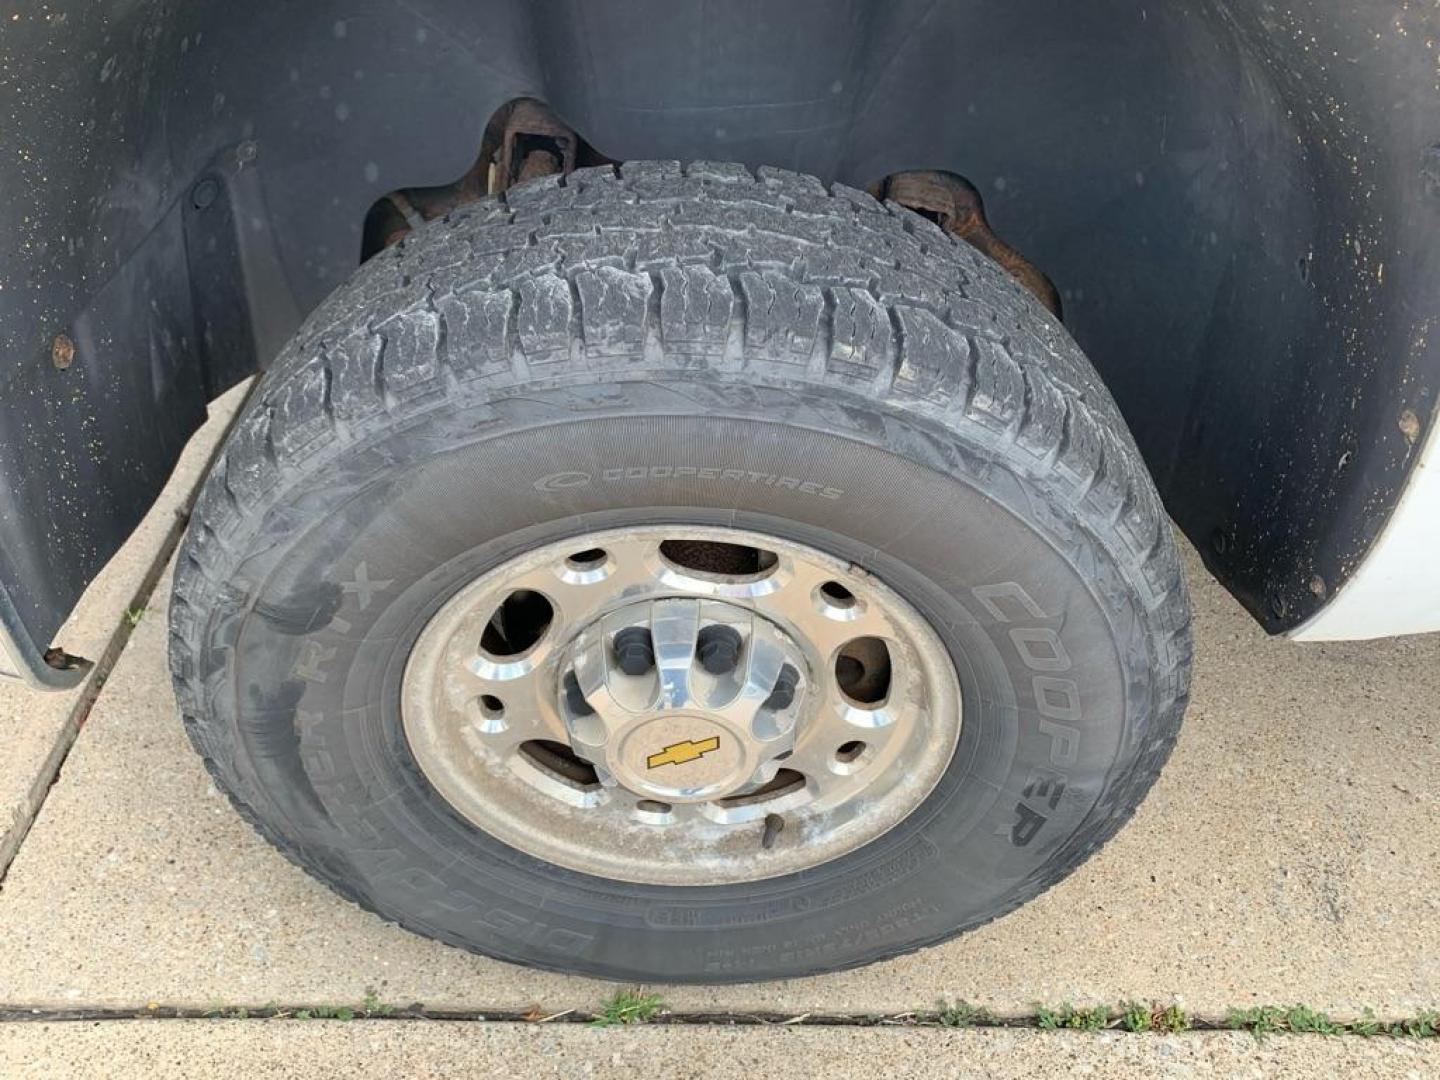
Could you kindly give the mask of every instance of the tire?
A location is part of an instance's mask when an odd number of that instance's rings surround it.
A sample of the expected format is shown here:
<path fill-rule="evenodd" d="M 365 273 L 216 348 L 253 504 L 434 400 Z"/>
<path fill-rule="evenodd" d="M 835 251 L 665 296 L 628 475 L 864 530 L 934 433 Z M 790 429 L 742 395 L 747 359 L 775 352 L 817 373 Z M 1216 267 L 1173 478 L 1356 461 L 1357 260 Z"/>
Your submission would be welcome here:
<path fill-rule="evenodd" d="M 171 664 L 184 724 L 216 781 L 248 820 L 293 861 L 361 906 L 422 934 L 505 960 L 616 979 L 724 982 L 798 976 L 864 964 L 945 939 L 1010 911 L 1070 873 L 1129 818 L 1171 751 L 1186 702 L 1191 654 L 1189 605 L 1169 524 L 1114 402 L 1065 330 L 998 268 L 918 215 L 847 188 L 779 170 L 660 162 L 591 169 L 526 185 L 435 222 L 369 262 L 317 309 L 264 378 L 205 486 L 177 564 L 171 614 Z M 863 846 L 807 871 L 738 885 L 657 885 L 603 879 L 549 863 L 503 843 L 456 812 L 417 767 L 400 722 L 399 688 L 409 648 L 427 619 L 469 580 L 517 552 L 591 529 L 659 522 L 723 523 L 814 546 L 873 574 L 928 619 L 958 671 L 964 723 L 950 765 L 914 813 Z"/>

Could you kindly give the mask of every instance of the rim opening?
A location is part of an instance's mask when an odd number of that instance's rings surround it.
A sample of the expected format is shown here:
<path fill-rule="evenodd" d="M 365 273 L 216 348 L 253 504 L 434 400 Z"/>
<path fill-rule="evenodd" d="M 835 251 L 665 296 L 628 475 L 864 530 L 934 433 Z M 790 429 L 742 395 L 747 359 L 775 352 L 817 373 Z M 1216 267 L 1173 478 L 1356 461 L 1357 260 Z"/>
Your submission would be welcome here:
<path fill-rule="evenodd" d="M 490 694 L 482 694 L 470 701 L 466 708 L 466 717 L 475 730 L 487 735 L 498 734 L 508 730 L 509 724 L 505 717 L 505 707 L 502 699 Z"/>
<path fill-rule="evenodd" d="M 529 740 L 520 744 L 519 751 L 535 765 L 562 782 L 582 790 L 595 790 L 601 786 L 598 775 L 593 765 L 578 756 L 565 744 L 549 740 Z"/>
<path fill-rule="evenodd" d="M 865 706 L 879 705 L 887 699 L 891 682 L 891 660 L 888 647 L 882 639 L 870 636 L 852 639 L 840 649 L 835 662 L 835 677 L 842 692 L 851 700 Z"/>
<path fill-rule="evenodd" d="M 864 752 L 866 748 L 866 742 L 859 740 L 850 740 L 840 745 L 835 752 L 835 757 L 838 762 L 846 764 L 855 762 Z"/>
<path fill-rule="evenodd" d="M 662 557 L 675 568 L 716 577 L 751 578 L 768 573 L 778 565 L 778 556 L 772 551 L 752 546 L 719 541 L 666 539 L 659 546 Z"/>
<path fill-rule="evenodd" d="M 803 774 L 793 769 L 781 768 L 770 781 L 754 791 L 738 795 L 725 797 L 715 800 L 715 805 L 725 809 L 730 809 L 753 805 L 782 797 L 805 787 L 806 781 Z"/>
<path fill-rule="evenodd" d="M 554 606 L 540 593 L 526 588 L 509 593 L 493 612 L 481 636 L 480 649 L 488 655 L 497 658 L 520 656 L 534 646 L 544 635 L 554 618 Z"/>

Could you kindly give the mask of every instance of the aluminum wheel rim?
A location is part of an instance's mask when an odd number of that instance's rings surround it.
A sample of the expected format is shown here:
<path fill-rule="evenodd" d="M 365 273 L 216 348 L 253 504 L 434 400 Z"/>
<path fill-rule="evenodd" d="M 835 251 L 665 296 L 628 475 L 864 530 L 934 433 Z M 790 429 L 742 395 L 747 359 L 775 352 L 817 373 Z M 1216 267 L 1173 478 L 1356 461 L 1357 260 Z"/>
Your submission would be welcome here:
<path fill-rule="evenodd" d="M 960 692 L 954 665 L 935 631 L 902 597 L 863 570 L 808 546 L 753 532 L 715 527 L 650 526 L 592 532 L 543 546 L 496 567 L 461 589 L 424 626 L 408 659 L 401 691 L 402 724 L 412 753 L 428 781 L 462 817 L 516 849 L 575 871 L 636 883 L 701 885 L 753 881 L 816 867 L 877 838 L 912 813 L 933 789 L 954 755 L 961 728 Z"/>

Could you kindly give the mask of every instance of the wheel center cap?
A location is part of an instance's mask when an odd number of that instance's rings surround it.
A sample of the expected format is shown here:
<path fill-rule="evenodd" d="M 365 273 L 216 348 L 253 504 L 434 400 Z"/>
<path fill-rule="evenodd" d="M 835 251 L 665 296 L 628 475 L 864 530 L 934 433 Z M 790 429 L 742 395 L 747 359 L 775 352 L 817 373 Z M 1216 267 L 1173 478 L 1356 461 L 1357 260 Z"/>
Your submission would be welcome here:
<path fill-rule="evenodd" d="M 627 725 L 621 735 L 616 753 L 607 758 L 618 782 L 629 789 L 672 802 L 706 798 L 738 789 L 749 777 L 749 759 L 742 735 L 727 726 L 700 715 L 665 715 Z"/>
<path fill-rule="evenodd" d="M 746 608 L 722 601 L 679 598 L 638 602 L 612 612 L 586 628 L 575 640 L 562 676 L 560 702 L 574 751 L 594 764 L 605 782 L 666 803 L 705 801 L 760 786 L 775 776 L 779 759 L 794 747 L 795 726 L 803 698 L 805 662 L 803 652 L 778 626 Z"/>

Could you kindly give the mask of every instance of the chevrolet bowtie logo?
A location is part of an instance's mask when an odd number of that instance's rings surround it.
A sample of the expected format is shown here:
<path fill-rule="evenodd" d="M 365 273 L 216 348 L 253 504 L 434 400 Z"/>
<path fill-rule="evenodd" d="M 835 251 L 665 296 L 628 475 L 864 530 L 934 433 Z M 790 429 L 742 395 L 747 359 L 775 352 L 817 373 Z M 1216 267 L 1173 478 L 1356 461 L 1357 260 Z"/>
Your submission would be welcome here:
<path fill-rule="evenodd" d="M 697 759 L 719 748 L 720 740 L 717 735 L 701 740 L 687 740 L 666 746 L 662 751 L 648 756 L 647 761 L 648 768 L 652 769 L 668 764 L 683 764 Z"/>

